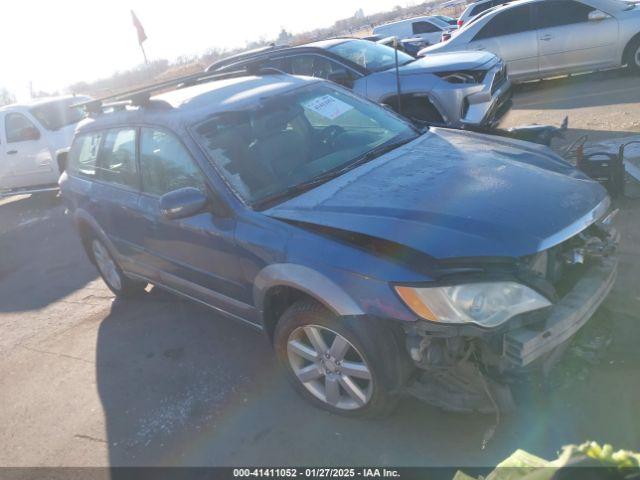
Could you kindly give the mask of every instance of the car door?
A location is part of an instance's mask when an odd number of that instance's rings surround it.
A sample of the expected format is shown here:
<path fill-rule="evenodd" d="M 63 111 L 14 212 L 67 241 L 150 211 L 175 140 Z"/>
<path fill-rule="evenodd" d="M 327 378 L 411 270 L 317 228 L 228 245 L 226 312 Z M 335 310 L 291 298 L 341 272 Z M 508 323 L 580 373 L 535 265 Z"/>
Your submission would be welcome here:
<path fill-rule="evenodd" d="M 23 114 L 18 112 L 7 112 L 4 117 L 4 124 L 5 142 L 3 146 L 6 172 L 10 172 L 7 187 L 12 188 L 31 187 L 55 183 L 57 179 L 57 172 L 54 168 L 52 156 L 45 138 L 33 122 Z"/>
<path fill-rule="evenodd" d="M 136 149 L 137 130 L 133 127 L 112 128 L 102 133 L 103 137 L 98 156 L 95 176 L 96 180 L 93 184 L 89 201 L 93 215 L 114 245 L 121 257 L 121 265 L 125 270 L 140 273 L 136 267 L 140 263 L 143 228 L 140 222 L 141 218 L 138 209 L 140 181 Z"/>
<path fill-rule="evenodd" d="M 541 75 L 549 75 L 575 72 L 600 67 L 613 66 L 617 64 L 616 53 L 618 34 L 618 22 L 615 18 L 579 1 L 571 0 L 545 0 L 534 5 L 534 25 L 536 26 L 539 49 L 539 67 Z"/>
<path fill-rule="evenodd" d="M 140 200 L 140 209 L 145 218 L 144 248 L 147 261 L 159 275 L 160 283 L 234 315 L 243 317 L 252 299 L 241 274 L 234 237 L 235 217 L 217 214 L 208 209 L 186 218 L 166 219 L 160 215 L 160 199 L 162 195 L 187 187 L 196 187 L 211 198 L 216 197 L 208 186 L 203 173 L 181 141 L 172 133 L 161 128 L 141 128 L 140 147 L 140 162 L 142 177 L 142 194 Z"/>
<path fill-rule="evenodd" d="M 468 45 L 470 49 L 490 51 L 500 57 L 507 63 L 508 73 L 511 78 L 518 79 L 534 78 L 538 73 L 538 41 L 536 31 L 532 24 L 531 6 L 526 4 L 505 9 L 486 19 L 478 20 L 484 23 L 474 36 Z"/>
<path fill-rule="evenodd" d="M 427 20 L 418 21 L 412 22 L 412 29 L 413 37 L 420 38 L 424 41 L 429 45 L 432 45 L 440 42 L 442 33 L 442 29 L 438 26 L 431 22 Z"/>

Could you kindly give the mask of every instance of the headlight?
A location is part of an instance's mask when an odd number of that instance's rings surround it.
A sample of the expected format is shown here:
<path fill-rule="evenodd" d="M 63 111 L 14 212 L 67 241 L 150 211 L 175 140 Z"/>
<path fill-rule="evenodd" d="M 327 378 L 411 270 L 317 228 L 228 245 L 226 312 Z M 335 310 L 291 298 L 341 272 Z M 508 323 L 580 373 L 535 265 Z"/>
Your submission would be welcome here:
<path fill-rule="evenodd" d="M 477 84 L 482 83 L 486 75 L 487 71 L 481 70 L 467 70 L 469 71 L 448 72 L 436 73 L 439 77 L 446 81 L 450 83 L 461 84 Z"/>
<path fill-rule="evenodd" d="M 547 299 L 533 290 L 526 286 L 515 282 L 484 282 L 442 287 L 426 288 L 417 288 L 402 286 L 396 286 L 396 291 L 409 308 L 420 317 L 436 322 L 458 324 L 472 323 L 485 327 L 495 327 L 505 322 L 516 315 L 546 307 L 552 305 Z"/>

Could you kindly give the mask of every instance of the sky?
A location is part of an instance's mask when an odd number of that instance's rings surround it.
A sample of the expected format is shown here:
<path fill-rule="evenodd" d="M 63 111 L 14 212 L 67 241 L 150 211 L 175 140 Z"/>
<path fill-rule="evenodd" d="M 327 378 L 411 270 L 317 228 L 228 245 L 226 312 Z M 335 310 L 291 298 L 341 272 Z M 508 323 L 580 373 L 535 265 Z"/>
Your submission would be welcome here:
<path fill-rule="evenodd" d="M 244 46 L 248 41 L 275 38 L 282 27 L 294 33 L 332 25 L 336 20 L 351 16 L 360 8 L 367 14 L 388 10 L 399 4 L 416 3 L 405 0 L 227 0 L 181 0 L 177 1 L 141 0 L 7 0 L 2 3 L 2 26 L 0 30 L 0 43 L 3 47 L 0 69 L 0 87 L 6 87 L 21 100 L 28 98 L 29 81 L 33 83 L 33 90 L 55 91 L 78 81 L 89 81 L 106 77 L 119 70 L 127 70 L 143 62 L 129 10 L 134 10 L 145 29 L 148 39 L 144 44 L 149 60 L 164 58 L 172 60 L 181 55 L 199 54 L 211 48 L 230 48 Z"/>

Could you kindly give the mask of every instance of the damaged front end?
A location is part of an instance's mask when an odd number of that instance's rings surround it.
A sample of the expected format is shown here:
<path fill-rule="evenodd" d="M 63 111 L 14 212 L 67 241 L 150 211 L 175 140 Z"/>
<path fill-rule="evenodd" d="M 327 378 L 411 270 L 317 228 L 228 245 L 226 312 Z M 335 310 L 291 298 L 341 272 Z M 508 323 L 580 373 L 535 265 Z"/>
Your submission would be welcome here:
<path fill-rule="evenodd" d="M 617 270 L 617 259 L 615 253 L 619 237 L 610 224 L 613 214 L 605 219 L 593 224 L 577 235 L 560 244 L 532 256 L 520 259 L 512 272 L 519 281 L 545 296 L 550 301 L 548 306 L 516 315 L 500 325 L 490 328 L 469 324 L 445 325 L 429 321 L 420 321 L 405 327 L 407 349 L 418 370 L 413 382 L 407 387 L 409 393 L 429 403 L 450 411 L 487 413 L 498 410 L 505 412 L 515 408 L 512 386 L 534 372 L 545 374 L 556 364 L 579 329 L 586 324 L 614 286 Z M 487 274 L 496 276 L 488 266 Z"/>

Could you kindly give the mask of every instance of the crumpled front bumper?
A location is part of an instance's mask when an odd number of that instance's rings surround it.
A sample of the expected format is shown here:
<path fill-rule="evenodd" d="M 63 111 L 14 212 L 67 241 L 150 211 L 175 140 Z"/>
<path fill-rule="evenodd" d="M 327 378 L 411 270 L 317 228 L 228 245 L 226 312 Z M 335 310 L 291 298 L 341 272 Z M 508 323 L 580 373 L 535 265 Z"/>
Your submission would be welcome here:
<path fill-rule="evenodd" d="M 577 333 L 580 328 L 588 321 L 610 292 L 616 281 L 618 261 L 616 257 L 608 257 L 601 260 L 600 264 L 592 266 L 589 270 L 576 284 L 573 289 L 551 308 L 546 321 L 540 325 L 522 327 L 505 333 L 503 340 L 503 358 L 513 367 L 518 368 L 525 367 L 546 356 L 562 345 Z"/>
<path fill-rule="evenodd" d="M 483 90 L 467 96 L 464 101 L 461 123 L 467 126 L 479 126 L 492 127 L 496 125 L 504 114 L 509 110 L 512 104 L 512 84 L 507 75 L 506 68 L 502 62 L 501 62 L 488 72 L 485 80 Z"/>

